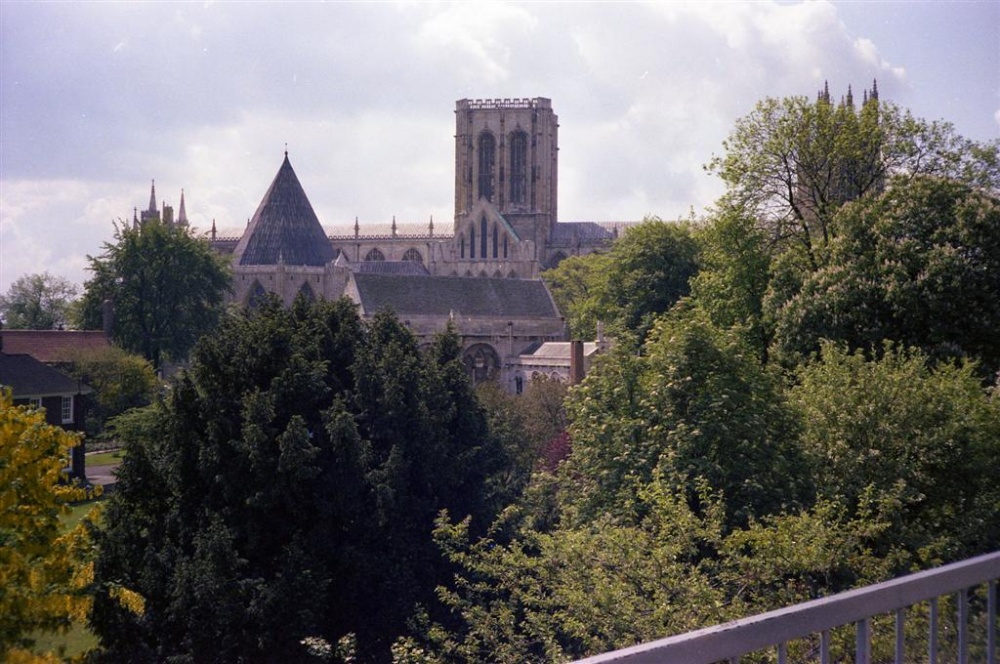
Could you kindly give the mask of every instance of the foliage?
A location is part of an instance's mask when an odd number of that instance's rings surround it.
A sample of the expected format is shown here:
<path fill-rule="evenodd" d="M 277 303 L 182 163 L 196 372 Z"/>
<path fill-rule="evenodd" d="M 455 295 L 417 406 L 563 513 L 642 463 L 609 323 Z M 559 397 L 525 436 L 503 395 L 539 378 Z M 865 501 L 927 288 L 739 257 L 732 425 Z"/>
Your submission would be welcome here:
<path fill-rule="evenodd" d="M 447 565 L 430 537 L 438 510 L 470 517 L 482 532 L 497 508 L 492 477 L 502 471 L 504 456 L 492 439 L 463 368 L 457 337 L 446 333 L 423 355 L 408 330 L 388 314 L 362 324 L 349 301 L 309 304 L 301 297 L 290 310 L 271 298 L 254 311 L 229 313 L 217 334 L 203 338 L 194 352 L 192 368 L 162 403 L 121 416 L 114 424 L 127 446 L 116 493 L 109 503 L 95 572 L 99 589 L 92 622 L 111 660 L 159 659 L 301 661 L 308 657 L 309 644 L 336 643 L 347 634 L 356 634 L 357 656 L 367 662 L 387 659 L 390 644 L 418 603 L 434 607 L 433 588 L 446 578 Z M 109 597 L 114 588 L 128 589 L 144 600 L 144 612 L 130 612 Z"/>
<path fill-rule="evenodd" d="M 70 358 L 70 365 L 67 372 L 95 390 L 95 396 L 87 401 L 88 408 L 85 414 L 85 423 L 87 434 L 92 437 L 102 432 L 106 421 L 121 414 L 129 409 L 148 405 L 154 398 L 159 387 L 159 381 L 151 364 L 142 357 L 114 347 L 75 352 Z"/>
<path fill-rule="evenodd" d="M 789 398 L 803 416 L 802 448 L 812 462 L 813 476 L 821 494 L 844 497 L 854 510 L 867 492 L 873 491 L 876 501 L 888 496 L 901 502 L 898 518 L 882 540 L 880 552 L 897 545 L 920 557 L 924 564 L 954 560 L 993 549 L 1000 538 L 1000 495 L 994 479 L 1000 475 L 1000 405 L 984 391 L 972 365 L 940 364 L 930 369 L 924 355 L 888 345 L 881 360 L 868 362 L 860 352 L 848 353 L 843 347 L 825 344 L 820 359 L 799 369 Z"/>
<path fill-rule="evenodd" d="M 61 329 L 67 322 L 67 316 L 72 302 L 78 293 L 77 286 L 63 277 L 55 276 L 47 272 L 40 274 L 31 274 L 20 277 L 11 284 L 6 295 L 0 296 L 0 316 L 6 329 L 18 329 L 41 330 Z"/>
<path fill-rule="evenodd" d="M 778 252 L 790 246 L 798 246 L 814 270 L 822 265 L 819 253 L 837 233 L 831 224 L 834 213 L 846 202 L 879 193 L 891 176 L 914 177 L 928 175 L 953 179 L 996 191 L 1000 190 L 999 143 L 979 144 L 959 137 L 949 123 L 921 121 L 893 104 L 871 99 L 857 111 L 847 104 L 834 105 L 822 99 L 813 103 L 802 97 L 761 100 L 750 115 L 739 120 L 723 146 L 726 154 L 714 157 L 707 168 L 721 177 L 729 187 L 725 203 L 759 222 Z"/>
<path fill-rule="evenodd" d="M 978 358 L 989 373 L 1000 367 L 1000 253 L 1000 200 L 955 182 L 930 178 L 917 178 L 897 182 L 883 194 L 846 207 L 835 218 L 839 236 L 831 244 L 825 268 L 805 275 L 800 284 L 772 292 L 767 304 L 775 323 L 775 355 L 790 366 L 819 349 L 820 339 L 842 340 L 852 348 L 876 350 L 886 338 L 907 346 L 918 346 L 935 359 Z"/>
<path fill-rule="evenodd" d="M 692 502 L 698 477 L 725 496 L 727 525 L 744 524 L 751 515 L 761 516 L 795 506 L 808 495 L 807 477 L 796 447 L 797 423 L 781 394 L 780 387 L 734 332 L 716 328 L 695 311 L 677 312 L 659 321 L 639 358 L 619 349 L 596 367 L 586 381 L 570 394 L 568 408 L 572 422 L 570 429 L 573 447 L 564 471 L 574 478 L 568 500 L 576 504 L 584 521 L 606 512 L 628 524 L 643 516 L 636 496 L 658 469 L 685 477 Z"/>
<path fill-rule="evenodd" d="M 105 300 L 113 302 L 112 338 L 125 349 L 140 354 L 159 368 L 166 359 L 183 360 L 200 336 L 214 327 L 220 313 L 224 295 L 230 284 L 229 268 L 224 257 L 217 255 L 206 242 L 194 237 L 186 228 L 158 222 L 149 222 L 139 227 L 132 227 L 126 223 L 116 226 L 114 243 L 105 243 L 102 256 L 88 256 L 93 277 L 86 282 L 81 316 L 86 329 L 102 328 Z"/>
<path fill-rule="evenodd" d="M 771 258 L 764 233 L 755 227 L 755 221 L 736 209 L 721 208 L 696 235 L 700 248 L 699 272 L 691 279 L 691 299 L 698 308 L 706 312 L 713 325 L 735 330 L 751 348 L 757 351 L 762 361 L 766 361 L 770 335 L 764 316 L 763 304 L 771 278 Z"/>
<path fill-rule="evenodd" d="M 82 620 L 89 610 L 90 600 L 86 592 L 93 570 L 90 561 L 90 543 L 86 526 L 80 525 L 67 533 L 61 532 L 59 516 L 67 512 L 66 502 L 87 498 L 85 489 L 62 482 L 63 460 L 78 438 L 60 428 L 46 424 L 43 412 L 24 406 L 14 406 L 9 388 L 0 391 L 0 544 L 0 659 L 25 657 L 25 650 L 31 646 L 30 634 L 35 630 L 56 631 L 68 629 L 72 622 Z"/>
<path fill-rule="evenodd" d="M 558 305 L 569 320 L 571 333 L 578 338 L 595 338 L 597 321 L 607 322 L 611 333 L 624 342 L 626 335 L 641 342 L 656 316 L 667 311 L 680 299 L 689 293 L 689 280 L 696 273 L 698 248 L 689 224 L 679 222 L 670 224 L 652 216 L 630 230 L 618 239 L 607 254 L 570 258 L 543 275 L 550 287 Z"/>
<path fill-rule="evenodd" d="M 566 318 L 571 339 L 596 339 L 598 322 L 610 321 L 610 315 L 605 306 L 607 282 L 607 275 L 612 259 L 605 254 L 593 253 L 582 256 L 573 256 L 561 261 L 557 267 L 545 271 L 542 275 L 560 311 Z"/>

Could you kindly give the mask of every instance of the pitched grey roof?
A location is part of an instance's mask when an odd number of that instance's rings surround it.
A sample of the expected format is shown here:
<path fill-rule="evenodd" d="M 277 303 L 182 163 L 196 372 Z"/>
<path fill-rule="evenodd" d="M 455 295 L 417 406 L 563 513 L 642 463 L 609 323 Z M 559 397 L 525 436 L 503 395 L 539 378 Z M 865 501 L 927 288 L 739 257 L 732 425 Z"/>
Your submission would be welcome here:
<path fill-rule="evenodd" d="M 335 253 L 289 161 L 286 153 L 283 163 L 234 251 L 234 261 L 241 265 L 275 265 L 279 263 L 279 259 L 288 265 L 322 266 L 335 258 Z"/>
<path fill-rule="evenodd" d="M 615 239 L 624 232 L 638 223 L 636 222 L 560 222 L 552 225 L 551 244 L 559 246 L 570 246 L 578 243 L 583 245 L 608 243 Z"/>
<path fill-rule="evenodd" d="M 408 276 L 429 276 L 429 272 L 422 263 L 406 260 L 408 261 L 366 261 L 352 265 L 352 271 L 361 274 L 374 274 Z"/>
<path fill-rule="evenodd" d="M 559 313 L 544 283 L 538 280 L 429 276 L 421 278 L 355 273 L 352 277 L 356 286 L 362 308 L 365 313 L 372 314 L 388 308 L 398 315 L 430 315 L 447 316 L 452 313 L 458 316 L 558 317 Z"/>
<path fill-rule="evenodd" d="M 14 397 L 35 397 L 57 395 L 70 395 L 93 392 L 91 388 L 26 354 L 12 354 L 0 353 L 0 385 L 11 387 Z"/>

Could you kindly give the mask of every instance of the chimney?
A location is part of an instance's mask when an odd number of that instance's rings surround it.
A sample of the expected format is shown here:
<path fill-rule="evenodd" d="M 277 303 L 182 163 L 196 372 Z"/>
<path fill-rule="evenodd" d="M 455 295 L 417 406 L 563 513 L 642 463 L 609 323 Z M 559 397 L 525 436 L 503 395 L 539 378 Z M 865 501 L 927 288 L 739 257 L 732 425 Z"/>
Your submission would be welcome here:
<path fill-rule="evenodd" d="M 113 301 L 107 298 L 102 304 L 102 325 L 104 333 L 109 340 L 112 335 L 114 312 Z"/>
<path fill-rule="evenodd" d="M 584 360 L 584 345 L 582 340 L 574 340 L 570 342 L 570 358 L 569 381 L 570 385 L 577 385 L 581 383 L 585 377 Z"/>

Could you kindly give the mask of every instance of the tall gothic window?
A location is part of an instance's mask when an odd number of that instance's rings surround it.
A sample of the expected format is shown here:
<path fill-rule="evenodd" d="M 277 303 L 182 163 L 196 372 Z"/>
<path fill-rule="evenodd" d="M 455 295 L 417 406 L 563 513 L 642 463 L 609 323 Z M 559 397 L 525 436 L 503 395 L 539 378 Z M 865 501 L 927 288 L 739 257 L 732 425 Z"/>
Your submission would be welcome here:
<path fill-rule="evenodd" d="M 527 200 L 527 162 L 528 136 L 524 131 L 516 131 L 510 135 L 510 203 L 515 204 L 525 204 Z"/>
<path fill-rule="evenodd" d="M 466 242 L 464 234 L 461 238 L 460 249 L 460 256 L 463 260 L 465 258 L 465 254 Z"/>
<path fill-rule="evenodd" d="M 476 254 L 476 232 L 473 227 L 470 231 L 470 258 L 475 260 Z"/>
<path fill-rule="evenodd" d="M 479 197 L 492 201 L 493 195 L 493 177 L 495 165 L 495 149 L 496 145 L 494 137 L 489 132 L 484 132 L 479 136 L 478 154 L 479 176 L 478 185 Z"/>
<path fill-rule="evenodd" d="M 503 238 L 503 258 L 506 259 L 508 258 L 508 236 L 505 234 Z"/>
<path fill-rule="evenodd" d="M 492 248 L 492 256 L 494 259 L 498 258 L 499 244 L 499 239 L 498 230 L 495 225 L 493 229 Z"/>
<path fill-rule="evenodd" d="M 480 229 L 481 233 L 480 236 L 480 256 L 483 260 L 487 258 L 487 220 L 485 216 L 481 217 Z"/>

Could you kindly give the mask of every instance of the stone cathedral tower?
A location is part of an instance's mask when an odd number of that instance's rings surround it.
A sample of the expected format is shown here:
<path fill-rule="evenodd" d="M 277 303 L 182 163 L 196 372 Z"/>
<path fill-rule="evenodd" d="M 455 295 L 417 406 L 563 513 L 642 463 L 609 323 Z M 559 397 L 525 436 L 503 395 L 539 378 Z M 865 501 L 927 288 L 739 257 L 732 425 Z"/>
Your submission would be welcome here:
<path fill-rule="evenodd" d="M 514 99 L 458 100 L 456 106 L 455 228 L 458 235 L 461 226 L 467 222 L 480 201 L 488 202 L 510 225 L 521 240 L 529 241 L 539 248 L 546 247 L 557 219 L 558 118 L 553 112 L 551 99 L 540 98 Z"/>

